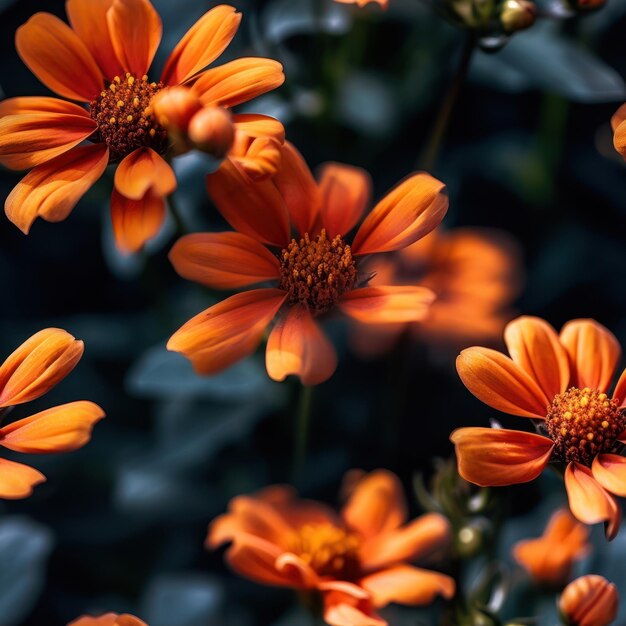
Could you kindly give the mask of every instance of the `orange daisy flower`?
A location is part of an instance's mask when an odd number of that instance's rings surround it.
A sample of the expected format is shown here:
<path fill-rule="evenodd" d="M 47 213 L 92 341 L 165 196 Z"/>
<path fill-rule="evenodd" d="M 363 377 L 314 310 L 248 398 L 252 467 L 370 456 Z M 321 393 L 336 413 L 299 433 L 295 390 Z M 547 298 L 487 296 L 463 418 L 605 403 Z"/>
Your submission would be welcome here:
<path fill-rule="evenodd" d="M 553 514 L 542 537 L 518 542 L 513 548 L 513 555 L 515 559 L 530 575 L 535 582 L 540 585 L 545 585 L 555 588 L 562 588 L 571 577 L 574 562 L 583 558 L 588 555 L 591 549 L 591 545 L 588 540 L 589 530 L 586 526 L 580 523 L 565 509 L 560 509 Z"/>
<path fill-rule="evenodd" d="M 620 345 L 612 333 L 593 320 L 575 320 L 566 324 L 559 335 L 546 321 L 532 317 L 520 317 L 506 326 L 504 337 L 511 358 L 495 350 L 473 347 L 462 351 L 457 360 L 457 369 L 464 384 L 475 396 L 491 407 L 509 414 L 534 419 L 540 434 L 497 428 L 462 428 L 452 432 L 451 439 L 456 447 L 459 472 L 468 481 L 483 486 L 502 486 L 530 481 L 537 477 L 551 461 L 565 467 L 565 484 L 572 513 L 581 522 L 591 524 L 605 521 L 607 538 L 613 539 L 619 530 L 621 510 L 613 495 L 626 496 L 626 458 L 618 454 L 626 440 L 626 370 L 621 374 L 611 398 L 609 390 L 621 353 Z"/>
<path fill-rule="evenodd" d="M 616 619 L 619 605 L 619 595 L 615 585 L 601 576 L 595 575 L 587 575 L 577 579 L 568 585 L 561 595 L 559 602 L 559 610 L 570 626 L 608 626 Z"/>
<path fill-rule="evenodd" d="M 50 13 L 37 13 L 16 31 L 16 47 L 21 58 L 42 83 L 64 98 L 79 101 L 81 105 L 51 97 L 17 97 L 0 102 L 0 163 L 12 169 L 32 169 L 7 198 L 5 209 L 9 219 L 26 234 L 37 216 L 53 222 L 65 219 L 85 192 L 98 180 L 109 164 L 117 165 L 111 202 L 112 217 L 122 249 L 135 248 L 158 233 L 165 214 L 165 198 L 177 188 L 175 175 L 167 160 L 171 155 L 168 133 L 153 116 L 152 98 L 167 86 L 189 84 L 205 106 L 232 107 L 279 86 L 285 80 L 280 63 L 265 58 L 242 58 L 202 72 L 226 49 L 239 27 L 241 16 L 234 8 L 223 4 L 212 9 L 196 22 L 172 51 L 157 83 L 146 76 L 161 39 L 162 21 L 149 0 L 67 0 L 66 7 L 71 27 Z M 123 230 L 132 231 L 128 236 L 118 234 Z"/>
<path fill-rule="evenodd" d="M 64 330 L 49 328 L 36 333 L 13 352 L 0 367 L 0 419 L 6 416 L 14 406 L 31 401 L 43 395 L 69 374 L 83 355 L 83 342 L 77 340 Z M 8 449 L 29 454 L 67 452 L 80 448 L 89 441 L 94 424 L 105 416 L 103 410 L 93 402 L 79 401 L 52 408 L 0 427 L 0 445 Z M 17 499 L 31 495 L 34 486 L 46 480 L 45 476 L 33 468 L 7 459 L 0 459 L 0 498 Z"/>
<path fill-rule="evenodd" d="M 148 626 L 145 622 L 134 616 L 127 614 L 120 615 L 113 613 L 108 613 L 97 617 L 83 616 L 71 622 L 68 626 Z"/>
<path fill-rule="evenodd" d="M 392 602 L 414 606 L 430 604 L 439 595 L 449 599 L 455 594 L 454 580 L 440 573 L 414 567 L 407 563 L 436 554 L 450 544 L 450 525 L 442 515 L 430 513 L 407 523 L 407 509 L 400 482 L 394 474 L 384 470 L 378 470 L 353 481 L 349 498 L 339 515 L 321 503 L 299 500 L 291 489 L 277 486 L 269 488 L 253 496 L 240 496 L 231 501 L 228 513 L 217 518 L 208 529 L 207 546 L 212 549 L 230 542 L 226 557 L 231 567 L 241 575 L 263 584 L 287 587 L 306 592 L 324 601 L 324 619 L 333 626 L 383 626 L 387 623 L 374 612 Z"/>
<path fill-rule="evenodd" d="M 513 243 L 502 233 L 485 229 L 457 228 L 449 231 L 437 229 L 416 243 L 400 251 L 395 255 L 376 259 L 371 269 L 377 273 L 369 284 L 419 284 L 432 290 L 437 296 L 424 320 L 416 324 L 394 324 L 373 326 L 355 325 L 352 342 L 356 352 L 365 357 L 377 356 L 389 350 L 406 332 L 410 332 L 416 339 L 437 345 L 451 345 L 457 348 L 466 346 L 475 341 L 494 342 L 501 337 L 505 324 L 512 316 L 509 306 L 518 293 L 520 269 L 519 257 Z"/>
<path fill-rule="evenodd" d="M 179 239 L 169 256 L 179 275 L 216 289 L 233 289 L 273 280 L 277 288 L 261 288 L 236 294 L 194 317 L 170 338 L 167 349 L 185 354 L 201 374 L 215 374 L 255 351 L 272 319 L 278 315 L 278 321 L 270 333 L 266 353 L 266 364 L 269 377 L 280 381 L 294 373 L 307 385 L 317 385 L 332 376 L 338 362 L 335 351 L 316 319 L 337 309 L 351 318 L 369 324 L 403 323 L 422 319 L 435 296 L 428 288 L 413 286 L 365 286 L 372 274 L 362 267 L 367 255 L 399 249 L 416 241 L 436 227 L 446 213 L 448 204 L 443 183 L 424 173 L 413 174 L 384 197 L 364 220 L 349 246 L 343 238 L 359 222 L 370 197 L 370 177 L 361 169 L 333 163 L 323 166 L 317 183 L 297 150 L 287 142 L 282 149 L 281 167 L 274 178 L 257 182 L 245 178 L 234 164 L 226 163 L 207 179 L 210 193 L 222 215 L 238 232 L 192 234 Z M 299 234 L 292 239 L 292 227 Z"/>

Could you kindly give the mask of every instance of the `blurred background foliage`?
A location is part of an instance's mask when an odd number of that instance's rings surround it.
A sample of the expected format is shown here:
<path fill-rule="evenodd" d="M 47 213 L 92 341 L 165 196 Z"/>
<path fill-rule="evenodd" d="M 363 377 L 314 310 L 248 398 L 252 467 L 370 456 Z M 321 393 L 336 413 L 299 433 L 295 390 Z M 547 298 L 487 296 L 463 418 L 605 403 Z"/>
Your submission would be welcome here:
<path fill-rule="evenodd" d="M 33 332 L 48 326 L 63 327 L 87 344 L 78 370 L 45 398 L 45 406 L 81 398 L 97 401 L 108 412 L 87 448 L 70 455 L 39 457 L 33 463 L 50 478 L 29 500 L 0 503 L 0 620 L 3 626 L 61 626 L 85 611 L 133 611 L 152 626 L 244 626 L 308 624 L 289 592 L 261 588 L 227 572 L 220 553 L 208 554 L 202 547 L 208 521 L 223 511 L 231 497 L 275 482 L 291 482 L 294 418 L 298 389 L 293 380 L 279 386 L 266 377 L 261 354 L 213 378 L 198 378 L 183 357 L 165 352 L 165 339 L 185 321 L 221 296 L 177 278 L 166 257 L 176 232 L 172 223 L 140 256 L 122 258 L 113 247 L 105 183 L 93 189 L 63 224 L 37 223 L 27 238 L 5 219 L 0 226 L 0 273 L 3 289 L 0 348 L 3 358 Z M 451 207 L 444 226 L 483 226 L 502 229 L 517 241 L 523 255 L 525 286 L 515 306 L 521 312 L 543 316 L 558 327 L 573 317 L 593 317 L 612 329 L 626 346 L 626 166 L 613 149 L 609 118 L 626 98 L 626 2 L 610 0 L 602 10 L 571 20 L 543 19 L 496 51 L 475 53 L 433 173 L 448 184 Z M 283 61 L 288 81 L 281 89 L 250 104 L 246 110 L 277 115 L 312 167 L 328 159 L 363 166 L 373 175 L 377 197 L 418 166 L 467 34 L 442 20 L 425 1 L 391 0 L 388 12 L 371 5 L 362 10 L 321 0 L 240 0 L 234 3 L 244 14 L 243 25 L 227 55 L 266 55 Z M 459 425 L 486 425 L 495 414 L 465 391 L 454 370 L 455 349 L 415 341 L 375 360 L 361 361 L 350 351 L 341 322 L 329 324 L 341 354 L 336 376 L 315 391 L 308 461 L 294 482 L 305 495 L 333 502 L 346 469 L 386 467 L 398 473 L 410 490 L 414 474 L 432 475 L 434 458 L 451 456 L 450 431 Z M 553 508 L 562 502 L 555 478 L 546 477 L 532 485 L 507 489 L 500 494 L 509 517 L 497 549 L 514 579 L 524 578 L 509 559 L 510 543 L 519 538 L 539 535 Z M 1 1 L 1 84 L 4 97 L 47 93 L 17 58 L 13 33 L 33 12 L 44 10 L 63 16 L 62 0 Z M 191 154 L 177 162 L 181 183 L 177 196 L 189 231 L 223 227 L 204 190 L 203 175 L 216 165 Z M 203 0 L 153 0 L 164 21 L 163 55 L 201 14 L 217 3 Z M 580 570 L 604 574 L 624 588 L 625 530 L 609 547 L 596 535 L 596 549 Z M 532 596 L 523 593 L 491 607 L 509 616 L 541 613 L 541 623 L 554 623 L 554 595 Z M 386 615 L 394 625 L 429 623 L 429 613 L 391 609 Z M 3 198 L 18 180 L 18 174 L 2 170 L 0 180 Z M 495 542 L 489 530 L 477 533 L 480 541 Z M 478 530 L 491 523 L 478 515 Z M 407 369 L 398 376 L 398 361 Z"/>

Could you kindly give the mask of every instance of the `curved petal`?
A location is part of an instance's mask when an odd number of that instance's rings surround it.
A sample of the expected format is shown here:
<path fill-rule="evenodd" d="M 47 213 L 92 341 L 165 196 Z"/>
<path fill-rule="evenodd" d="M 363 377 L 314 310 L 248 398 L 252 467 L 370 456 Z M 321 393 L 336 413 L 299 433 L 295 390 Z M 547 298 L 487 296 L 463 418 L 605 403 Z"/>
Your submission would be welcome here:
<path fill-rule="evenodd" d="M 626 458 L 620 455 L 603 453 L 595 457 L 592 466 L 592 474 L 596 481 L 606 490 L 618 496 L 626 497 Z"/>
<path fill-rule="evenodd" d="M 58 222 L 66 218 L 89 188 L 101 177 L 107 167 L 109 156 L 108 148 L 104 143 L 77 147 L 31 170 L 10 193 L 5 202 L 5 211 L 8 219 L 20 229 L 23 233 L 27 234 L 36 218 L 40 217 L 50 222 Z"/>
<path fill-rule="evenodd" d="M 626 121 L 626 104 L 622 104 L 618 109 L 612 117 L 611 120 L 611 127 L 614 132 L 618 126 L 622 124 L 622 122 Z"/>
<path fill-rule="evenodd" d="M 81 106 L 59 98 L 43 96 L 20 96 L 0 101 L 0 118 L 11 115 L 22 115 L 42 113 L 56 113 L 70 115 L 77 115 L 85 117 L 89 117 L 88 112 Z"/>
<path fill-rule="evenodd" d="M 626 158 L 626 122 L 623 121 L 614 127 L 614 132 L 613 143 L 616 150 L 618 152 L 622 155 L 622 157 Z M 621 109 L 617 112 L 621 114 Z"/>
<path fill-rule="evenodd" d="M 56 93 L 70 99 L 89 102 L 103 90 L 104 80 L 99 68 L 87 47 L 75 32 L 59 18 L 47 13 L 37 13 L 16 31 L 16 46 L 19 56 L 40 81 Z"/>
<path fill-rule="evenodd" d="M 568 354 L 560 342 L 557 334 L 552 326 L 540 318 L 527 316 L 523 316 L 514 320 L 507 325 L 504 332 L 504 338 L 510 355 L 513 361 L 535 381 L 542 390 L 548 403 L 556 395 L 565 391 L 568 387 L 570 372 Z"/>
<path fill-rule="evenodd" d="M 621 355 L 621 348 L 615 336 L 606 328 L 594 320 L 588 319 L 579 319 L 568 322 L 563 328 L 560 335 L 560 339 L 570 356 L 572 367 L 571 384 L 580 388 L 588 387 L 602 391 L 608 390 Z"/>
<path fill-rule="evenodd" d="M 278 259 L 267 248 L 251 237 L 238 232 L 223 232 L 221 233 L 197 233 L 181 237 L 169 253 L 169 258 L 178 274 L 184 278 L 191 280 L 212 288 L 229 289 L 246 286 L 280 277 L 280 269 Z"/>
<path fill-rule="evenodd" d="M 488 406 L 512 415 L 544 419 L 547 411 L 547 407 L 552 398 L 548 399 L 533 379 L 509 358 L 496 350 L 479 347 L 473 347 L 462 351 L 456 362 L 457 370 L 462 381 L 471 393 Z"/>
<path fill-rule="evenodd" d="M 169 56 L 161 76 L 161 81 L 167 85 L 178 85 L 190 78 L 218 58 L 230 43 L 238 30 L 242 15 L 233 7 L 226 5 L 219 5 L 206 12 L 186 33 Z"/>
<path fill-rule="evenodd" d="M 0 407 L 14 406 L 36 399 L 51 389 L 68 375 L 74 368 L 82 356 L 84 349 L 84 344 L 62 329 L 50 328 L 40 331 L 32 336 L 15 350 L 0 367 Z"/>
<path fill-rule="evenodd" d="M 174 172 L 168 163 L 152 149 L 144 147 L 136 150 L 122 160 L 116 170 L 114 179 L 115 187 L 119 193 L 131 200 L 142 200 L 148 191 L 157 196 L 164 197 L 176 190 L 177 184 Z"/>
<path fill-rule="evenodd" d="M 216 106 L 233 107 L 253 99 L 282 85 L 285 79 L 282 65 L 275 60 L 258 57 L 244 57 L 229 62 L 217 67 L 205 71 L 193 82 L 193 88 L 200 98 L 203 104 Z"/>
<path fill-rule="evenodd" d="M 83 616 L 67 625 L 70 626 L 147 626 L 147 624 L 134 616 L 127 614 L 120 615 L 113 613 L 108 613 L 97 617 Z"/>
<path fill-rule="evenodd" d="M 275 118 L 267 115 L 259 114 L 235 114 L 232 118 L 236 133 L 243 136 L 258 138 L 261 137 L 270 137 L 276 139 L 282 144 L 285 140 L 285 130 L 283 124 Z"/>
<path fill-rule="evenodd" d="M 308 564 L 295 554 L 286 552 L 280 555 L 276 561 L 276 567 L 279 572 L 291 571 L 291 576 L 297 580 L 297 584 L 298 588 L 315 589 L 319 579 L 315 571 Z"/>
<path fill-rule="evenodd" d="M 228 158 L 242 171 L 244 175 L 255 181 L 260 181 L 275 175 L 278 171 L 280 167 L 282 154 L 282 147 L 281 142 L 272 137 L 258 137 L 252 139 L 243 153 L 239 151 L 237 154 L 229 153 Z M 235 133 L 235 141 L 237 141 L 237 136 Z"/>
<path fill-rule="evenodd" d="M 372 186 L 371 178 L 367 172 L 360 168 L 338 163 L 325 163 L 319 171 L 320 206 L 321 222 L 331 239 L 338 234 L 343 236 L 351 230 L 359 221 L 370 201 Z"/>
<path fill-rule="evenodd" d="M 419 173 L 411 176 L 392 190 L 380 201 L 366 218 L 355 236 L 352 247 L 354 255 L 360 255 L 397 250 L 412 244 L 433 230 L 442 220 L 448 209 L 448 200 L 443 183 L 425 173 Z"/>
<path fill-rule="evenodd" d="M 37 470 L 29 466 L 0 458 L 0 498 L 5 499 L 19 499 L 27 497 L 31 495 L 35 486 L 46 481 L 46 477 Z"/>
<path fill-rule="evenodd" d="M 273 380 L 282 381 L 289 375 L 297 375 L 303 384 L 311 386 L 320 384 L 331 377 L 337 366 L 337 355 L 331 343 L 314 320 L 308 310 L 301 306 L 291 306 L 283 318 L 279 320 L 269 336 L 266 351 L 266 366 L 268 374 Z"/>
<path fill-rule="evenodd" d="M 276 289 L 258 289 L 234 295 L 208 309 L 190 320 L 171 337 L 167 345 L 168 350 L 180 352 L 190 359 L 196 371 L 202 374 L 212 374 L 222 370 L 254 352 L 260 342 L 265 330 L 284 302 L 286 295 L 284 291 Z"/>
<path fill-rule="evenodd" d="M 580 521 L 587 524 L 593 524 L 605 521 L 605 531 L 608 540 L 612 540 L 618 533 L 621 519 L 621 510 L 613 497 L 596 481 L 590 469 L 578 463 L 571 462 L 566 469 L 565 476 L 565 484 L 572 514 Z"/>
<path fill-rule="evenodd" d="M 123 69 L 138 79 L 147 73 L 161 40 L 162 32 L 162 24 L 161 19 L 149 0 L 114 0 L 110 8 L 107 12 L 107 20 L 113 49 Z"/>
<path fill-rule="evenodd" d="M 369 598 L 357 598 L 349 594 L 338 591 L 332 591 L 324 594 L 324 621 L 331 626 L 388 626 L 388 623 L 374 612 L 374 608 Z"/>
<path fill-rule="evenodd" d="M 549 461 L 554 445 L 550 439 L 536 434 L 512 430 L 473 427 L 456 429 L 449 438 L 455 446 L 459 473 L 465 480 L 483 487 L 505 486 L 532 481 L 542 473 Z"/>
<path fill-rule="evenodd" d="M 626 368 L 622 373 L 619 378 L 614 391 L 614 397 L 618 403 L 619 408 L 626 408 Z"/>
<path fill-rule="evenodd" d="M 383 286 L 379 287 L 366 287 L 353 290 L 344 296 L 339 305 L 340 311 L 362 323 L 371 324 L 395 324 L 421 321 L 427 316 L 430 306 L 436 299 L 435 293 L 428 288 L 416 286 Z"/>

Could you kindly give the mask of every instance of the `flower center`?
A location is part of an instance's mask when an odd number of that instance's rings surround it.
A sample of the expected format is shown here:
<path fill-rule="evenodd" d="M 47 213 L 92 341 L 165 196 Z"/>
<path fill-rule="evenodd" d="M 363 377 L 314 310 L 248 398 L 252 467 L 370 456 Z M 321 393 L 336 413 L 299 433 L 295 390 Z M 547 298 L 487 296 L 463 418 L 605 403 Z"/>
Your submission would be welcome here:
<path fill-rule="evenodd" d="M 339 234 L 332 241 L 327 238 L 324 228 L 318 237 L 312 240 L 307 232 L 299 241 L 294 240 L 280 253 L 281 269 L 280 288 L 288 292 L 288 299 L 291 304 L 304 304 L 315 314 L 327 312 L 337 303 L 341 296 L 353 288 L 357 277 L 356 265 L 351 253 L 350 246 L 345 243 Z"/>
<path fill-rule="evenodd" d="M 572 387 L 566 392 L 556 395 L 548 410 L 546 421 L 548 432 L 555 443 L 555 453 L 565 462 L 575 461 L 590 466 L 597 454 L 611 451 L 614 447 L 617 439 L 626 428 L 626 416 L 620 410 L 616 401 L 608 398 L 607 394 L 588 388 L 581 389 Z"/>
<path fill-rule="evenodd" d="M 167 131 L 156 122 L 151 105 L 152 98 L 164 87 L 163 83 L 149 83 L 147 75 L 138 80 L 128 72 L 124 78 L 115 77 L 108 89 L 103 90 L 98 98 L 91 102 L 89 108 L 91 117 L 98 123 L 98 134 L 101 141 L 107 144 L 110 150 L 110 162 L 117 162 L 138 148 L 148 147 L 163 155 L 167 151 L 168 143 Z"/>
<path fill-rule="evenodd" d="M 343 529 L 329 524 L 309 524 L 300 528 L 292 546 L 292 551 L 308 564 L 319 576 L 330 576 L 350 580 L 358 577 L 360 566 L 358 555 L 358 550 L 360 543 L 359 538 Z"/>

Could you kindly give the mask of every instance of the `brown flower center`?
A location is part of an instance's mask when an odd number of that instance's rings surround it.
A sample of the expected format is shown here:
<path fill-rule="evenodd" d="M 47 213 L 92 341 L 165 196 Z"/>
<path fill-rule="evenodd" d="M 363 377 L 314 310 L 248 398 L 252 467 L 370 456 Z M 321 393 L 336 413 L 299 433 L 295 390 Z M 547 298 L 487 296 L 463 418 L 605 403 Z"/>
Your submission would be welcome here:
<path fill-rule="evenodd" d="M 302 304 L 308 307 L 314 315 L 329 311 L 337 302 L 340 297 L 354 287 L 357 276 L 356 265 L 349 247 L 338 234 L 333 240 L 328 240 L 326 231 L 322 230 L 317 238 L 311 239 L 307 232 L 299 241 L 294 240 L 280 253 L 281 269 L 280 288 L 288 292 L 288 299 L 291 304 Z"/>
<path fill-rule="evenodd" d="M 167 131 L 156 122 L 151 105 L 152 98 L 164 87 L 163 83 L 149 82 L 147 75 L 138 80 L 128 72 L 124 78 L 116 76 L 108 88 L 102 91 L 99 97 L 92 101 L 89 108 L 91 117 L 97 122 L 99 139 L 110 147 L 110 162 L 117 162 L 138 148 L 148 147 L 163 155 L 167 151 L 168 143 Z"/>
<path fill-rule="evenodd" d="M 607 394 L 588 388 L 581 389 L 572 387 L 566 392 L 556 395 L 548 410 L 546 421 L 548 432 L 555 443 L 555 453 L 564 462 L 574 461 L 590 466 L 597 454 L 611 451 L 615 446 L 617 439 L 626 428 L 626 416 L 620 410 L 616 401 L 608 398 Z"/>

